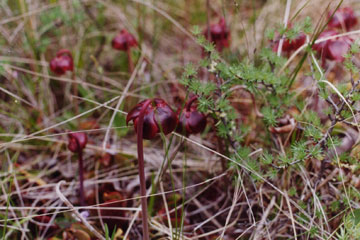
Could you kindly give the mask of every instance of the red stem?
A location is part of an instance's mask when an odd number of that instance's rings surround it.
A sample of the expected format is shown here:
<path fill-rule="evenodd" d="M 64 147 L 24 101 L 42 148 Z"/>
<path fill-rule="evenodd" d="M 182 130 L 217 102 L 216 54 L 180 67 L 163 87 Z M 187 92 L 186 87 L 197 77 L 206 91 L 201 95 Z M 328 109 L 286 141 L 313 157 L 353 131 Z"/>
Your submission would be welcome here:
<path fill-rule="evenodd" d="M 193 102 L 197 100 L 199 98 L 196 96 L 194 96 L 191 98 L 190 99 L 187 103 L 186 106 L 186 110 L 189 111 L 190 111 L 191 106 Z"/>
<path fill-rule="evenodd" d="M 79 149 L 78 154 L 79 172 L 80 192 L 80 204 L 81 206 L 85 206 L 84 188 L 84 175 L 83 164 L 82 149 Z M 77 143 L 78 145 L 79 147 L 79 143 Z"/>
<path fill-rule="evenodd" d="M 144 164 L 143 143 L 143 129 L 144 117 L 146 110 L 151 103 L 152 102 L 149 98 L 143 105 L 140 112 L 137 125 L 137 139 L 138 161 L 139 174 L 140 184 L 141 202 L 142 210 L 142 214 L 143 236 L 143 240 L 149 240 L 149 230 L 147 221 L 148 219 L 147 198 L 146 197 L 146 184 L 144 168 Z"/>

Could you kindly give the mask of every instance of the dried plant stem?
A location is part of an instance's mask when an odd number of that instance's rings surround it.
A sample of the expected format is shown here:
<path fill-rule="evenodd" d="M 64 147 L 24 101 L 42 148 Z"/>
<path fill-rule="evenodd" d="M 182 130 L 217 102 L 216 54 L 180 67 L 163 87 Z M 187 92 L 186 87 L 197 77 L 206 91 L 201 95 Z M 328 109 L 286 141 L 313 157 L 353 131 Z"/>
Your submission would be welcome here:
<path fill-rule="evenodd" d="M 292 1 L 291 0 L 287 0 L 285 12 L 284 19 L 283 24 L 284 22 L 284 24 L 285 29 L 288 25 L 288 21 L 290 12 L 291 4 Z M 283 35 L 280 40 L 279 43 L 279 45 L 277 51 L 277 56 L 281 56 L 282 49 L 283 45 L 284 39 L 285 36 Z"/>
<path fill-rule="evenodd" d="M 142 210 L 142 214 L 143 236 L 143 240 L 149 240 L 149 232 L 147 219 L 148 219 L 147 199 L 146 196 L 146 184 L 144 166 L 143 142 L 143 129 L 144 117 L 146 110 L 151 103 L 151 100 L 147 100 L 144 104 L 140 112 L 137 125 L 137 140 L 138 160 L 139 174 L 140 184 L 141 202 Z"/>
<path fill-rule="evenodd" d="M 58 196 L 74 213 L 89 230 L 90 231 L 98 238 L 101 240 L 105 240 L 105 239 L 95 228 L 91 226 L 87 220 L 79 213 L 69 201 L 62 193 L 60 190 L 61 185 L 65 183 L 67 183 L 63 180 L 56 185 L 55 189 Z"/>

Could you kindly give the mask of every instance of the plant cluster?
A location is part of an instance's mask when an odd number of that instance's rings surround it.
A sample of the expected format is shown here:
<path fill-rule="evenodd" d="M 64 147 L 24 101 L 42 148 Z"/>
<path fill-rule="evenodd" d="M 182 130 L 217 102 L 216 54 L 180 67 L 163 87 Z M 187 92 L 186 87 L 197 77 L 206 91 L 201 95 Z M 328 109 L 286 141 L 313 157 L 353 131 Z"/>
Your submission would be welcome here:
<path fill-rule="evenodd" d="M 161 87 L 130 86 L 135 77 L 144 78 L 144 82 L 153 80 L 151 58 L 144 53 L 139 59 L 137 54 L 145 45 L 143 37 L 147 35 L 140 23 L 133 35 L 126 27 L 106 43 L 106 37 L 99 37 L 99 46 L 86 65 L 81 56 L 77 56 L 74 49 L 60 49 L 49 63 L 31 69 L 46 72 L 48 66 L 52 74 L 45 75 L 73 83 L 74 113 L 61 109 L 69 119 L 61 119 L 64 123 L 85 115 L 86 121 L 68 124 L 74 131 L 63 130 L 54 133 L 54 137 L 63 134 L 68 136 L 66 156 L 61 153 L 62 145 L 56 149 L 56 155 L 63 159 L 77 158 L 78 166 L 73 176 L 62 166 L 47 171 L 56 182 L 55 192 L 74 214 L 58 213 L 62 220 L 56 221 L 47 215 L 46 207 L 30 221 L 29 232 L 57 239 L 110 239 L 155 239 L 166 237 L 173 239 L 241 239 L 264 239 L 272 234 L 277 238 L 314 239 L 332 239 L 333 235 L 340 239 L 356 239 L 360 237 L 359 211 L 360 187 L 358 157 L 360 98 L 360 47 L 350 31 L 359 25 L 353 8 L 339 6 L 335 10 L 326 12 L 319 23 L 314 25 L 310 17 L 299 20 L 296 15 L 284 25 L 268 31 L 263 48 L 257 49 L 252 57 L 244 57 L 233 53 L 235 35 L 227 17 L 217 12 L 215 22 L 207 18 L 207 26 L 195 27 L 192 31 L 200 57 L 195 61 L 187 61 L 181 72 L 173 71 L 180 77 L 178 81 L 160 81 L 166 89 L 171 88 L 175 96 L 161 96 Z M 93 132 L 102 131 L 99 121 L 105 118 L 106 112 L 97 111 L 90 117 L 91 110 L 83 111 L 78 100 L 99 103 L 88 87 L 104 90 L 105 82 L 119 87 L 123 95 L 98 106 L 115 112 L 106 131 L 116 129 L 115 138 L 101 140 L 90 137 L 86 131 Z M 53 199 L 33 202 L 25 198 L 11 171 L 4 178 L 15 182 L 16 196 L 8 196 L 5 187 L 1 185 L 7 206 L 4 213 L 3 236 L 27 236 L 21 224 L 12 226 L 6 234 L 8 216 L 15 216 L 13 202 L 19 202 L 24 209 L 28 206 L 37 207 L 54 204 Z M 7 94 L 35 108 L 28 126 L 41 125 L 45 130 L 38 129 L 33 135 L 0 144 L 5 146 L 28 140 L 35 141 L 36 150 L 43 146 L 37 142 L 36 135 L 52 128 L 46 125 L 48 120 L 33 97 L 30 102 L 14 94 Z M 97 16 L 93 14 L 86 2 L 74 0 L 73 11 L 83 8 L 91 23 L 89 29 L 79 31 L 101 31 L 106 22 L 102 3 L 96 6 Z M 48 185 L 41 179 L 42 173 L 35 177 L 33 172 L 12 163 L 7 148 L 3 148 L 9 165 L 31 180 L 20 180 L 26 184 L 37 182 L 42 187 Z M 58 18 L 45 14 L 40 21 L 71 26 L 72 21 L 80 22 L 86 17 L 82 13 L 72 18 L 57 13 Z M 205 163 L 196 147 L 188 143 L 195 143 L 211 153 L 209 159 L 217 158 L 207 172 L 195 168 Z M 116 69 L 120 65 L 129 79 L 125 88 L 104 72 Z M 61 175 L 79 182 L 68 186 L 76 193 L 67 198 L 61 188 Z M 163 157 L 160 165 L 146 167 L 147 150 L 144 146 L 153 148 L 155 158 Z M 58 91 L 55 100 L 64 105 L 64 93 L 69 87 L 64 83 L 49 89 Z M 137 157 L 120 151 L 114 147 L 119 142 L 129 149 L 136 145 L 132 135 L 136 135 Z M 8 77 L 15 79 L 19 69 L 1 63 Z M 98 59 L 105 48 L 116 52 L 115 59 L 106 56 L 103 64 Z M 200 192 L 191 190 L 199 181 L 205 186 Z M 186 161 L 190 155 L 194 160 L 194 171 L 188 172 L 191 165 Z M 101 86 L 86 81 L 96 77 L 101 78 Z M 28 44 L 35 46 L 37 41 L 27 33 Z M 16 156 L 26 165 L 26 156 L 16 152 Z M 161 65 L 161 76 L 167 77 L 167 69 Z M 56 34 L 57 30 L 44 29 L 42 33 Z M 44 60 L 43 50 L 33 52 Z M 197 199 L 199 195 L 208 206 L 202 206 Z M 49 107 L 55 120 L 59 113 Z M 84 49 L 93 44 L 84 40 Z M 119 98 L 116 108 L 110 103 Z M 106 88 L 109 92 L 119 94 L 117 90 Z M 93 180 L 96 184 L 85 183 L 85 179 Z M 123 171 L 116 172 L 119 166 L 125 166 Z M 11 233 L 20 227 L 19 235 Z M 137 11 L 140 17 L 143 10 L 139 7 Z M 184 40 L 182 50 L 188 48 Z M 140 201 L 142 208 L 134 208 Z M 166 16 L 162 10 L 152 7 Z M 134 131 L 128 127 L 132 122 Z M 69 73 L 73 79 L 65 78 Z M 87 80 L 80 81 L 80 76 Z"/>

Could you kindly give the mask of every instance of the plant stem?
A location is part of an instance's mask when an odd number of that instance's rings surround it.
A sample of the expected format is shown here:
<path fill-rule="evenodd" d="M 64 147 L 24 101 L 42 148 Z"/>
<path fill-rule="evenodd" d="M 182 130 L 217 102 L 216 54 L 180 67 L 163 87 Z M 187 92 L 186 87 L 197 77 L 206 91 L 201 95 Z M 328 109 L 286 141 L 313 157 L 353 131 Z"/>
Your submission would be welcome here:
<path fill-rule="evenodd" d="M 151 103 L 151 100 L 147 100 L 142 107 L 142 108 L 139 115 L 137 126 L 137 139 L 138 161 L 139 174 L 140 184 L 141 202 L 142 210 L 142 214 L 143 236 L 143 240 L 149 240 L 149 232 L 147 220 L 148 218 L 147 202 L 146 193 L 146 184 L 144 166 L 143 142 L 143 129 L 144 117 L 146 110 Z"/>
<path fill-rule="evenodd" d="M 187 103 L 186 106 L 186 110 L 189 111 L 191 110 L 191 106 L 193 102 L 197 100 L 199 98 L 197 96 L 193 96 Z"/>
<path fill-rule="evenodd" d="M 84 188 L 84 183 L 83 185 L 84 179 L 83 161 L 82 153 L 82 149 L 81 148 L 78 152 L 79 171 L 79 178 L 80 186 L 79 191 L 80 189 L 80 204 L 81 206 L 85 206 Z"/>

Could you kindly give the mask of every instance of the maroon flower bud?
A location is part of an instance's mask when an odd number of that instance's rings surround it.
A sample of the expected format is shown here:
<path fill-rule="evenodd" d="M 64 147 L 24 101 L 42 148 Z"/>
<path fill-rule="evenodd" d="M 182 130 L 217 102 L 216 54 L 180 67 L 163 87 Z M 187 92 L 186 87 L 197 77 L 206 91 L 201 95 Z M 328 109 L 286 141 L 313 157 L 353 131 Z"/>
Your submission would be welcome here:
<path fill-rule="evenodd" d="M 170 107 L 164 100 L 159 98 L 154 98 L 156 99 L 151 99 L 145 100 L 139 103 L 129 112 L 127 116 L 126 123 L 132 120 L 134 124 L 135 131 L 137 131 L 139 116 L 142 108 L 147 104 L 145 112 L 143 127 L 143 139 L 153 139 L 161 130 L 166 135 L 173 131 L 177 124 L 178 120 L 176 115 Z"/>
<path fill-rule="evenodd" d="M 208 30 L 208 28 L 207 27 L 203 33 L 207 40 L 208 40 L 214 43 L 216 47 L 219 52 L 223 50 L 223 48 L 231 46 L 230 45 L 230 32 L 226 25 L 225 19 L 224 18 L 220 18 L 219 22 L 215 24 L 210 25 Z M 210 31 L 210 36 L 208 35 L 208 31 Z"/>
<path fill-rule="evenodd" d="M 83 150 L 85 147 L 87 143 L 87 136 L 86 134 L 81 132 L 76 132 L 78 133 L 69 133 L 68 136 L 69 138 L 68 149 L 73 152 L 76 153 Z"/>
<path fill-rule="evenodd" d="M 195 107 L 193 103 L 197 100 L 196 96 L 190 99 L 187 103 L 185 107 L 182 111 L 179 118 L 179 124 L 177 130 L 178 132 L 182 133 L 186 133 L 187 135 L 192 134 L 200 133 L 205 130 L 207 120 L 205 114 L 202 113 L 197 110 L 197 106 L 196 105 Z M 180 113 L 181 109 L 180 110 L 179 108 L 178 113 Z"/>
<path fill-rule="evenodd" d="M 68 71 L 73 71 L 74 66 L 73 65 L 73 59 L 70 51 L 66 49 L 61 49 L 63 50 L 58 51 L 55 58 L 51 60 L 50 65 L 50 67 L 51 71 L 58 75 L 62 75 L 66 73 Z"/>
<path fill-rule="evenodd" d="M 336 28 L 343 28 L 343 27 L 347 30 L 348 30 L 357 24 L 357 19 L 352 8 L 348 7 L 344 7 L 337 10 L 334 14 L 332 18 L 331 19 L 332 12 L 329 12 L 328 15 L 329 18 L 331 18 L 329 22 L 328 25 L 329 27 Z"/>
<path fill-rule="evenodd" d="M 134 36 L 126 30 L 124 28 L 117 36 L 116 35 L 112 41 L 112 46 L 113 48 L 118 50 L 125 51 L 129 50 L 131 47 L 135 47 L 138 44 Z"/>
<path fill-rule="evenodd" d="M 296 50 L 302 46 L 305 43 L 306 39 L 306 35 L 303 33 L 299 33 L 299 35 L 294 39 L 289 39 L 285 38 L 283 42 L 282 49 L 283 52 L 289 53 Z M 279 47 L 280 40 L 276 40 L 274 45 L 273 48 L 273 52 L 277 52 Z"/>

